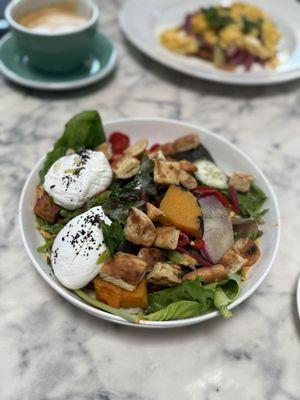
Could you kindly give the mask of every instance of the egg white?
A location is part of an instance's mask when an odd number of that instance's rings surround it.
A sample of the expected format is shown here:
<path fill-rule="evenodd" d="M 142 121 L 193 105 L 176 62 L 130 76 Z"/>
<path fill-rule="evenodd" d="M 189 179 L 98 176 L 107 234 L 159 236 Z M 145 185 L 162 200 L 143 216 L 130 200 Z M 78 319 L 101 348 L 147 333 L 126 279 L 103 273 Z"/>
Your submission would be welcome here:
<path fill-rule="evenodd" d="M 110 165 L 108 161 L 103 153 L 89 150 L 83 150 L 82 152 L 69 155 L 60 158 L 51 166 L 45 177 L 44 186 L 45 190 L 53 199 L 55 203 L 69 210 L 73 210 L 78 208 L 85 204 L 88 199 L 105 190 L 110 186 L 113 175 Z"/>
<path fill-rule="evenodd" d="M 52 267 L 55 275 L 61 284 L 70 289 L 78 289 L 85 286 L 96 277 L 100 270 L 101 266 L 96 264 L 98 258 L 107 248 L 104 242 L 100 219 L 110 226 L 111 220 L 105 214 L 101 206 L 93 208 L 71 220 L 59 233 L 55 239 L 52 247 L 51 258 Z"/>

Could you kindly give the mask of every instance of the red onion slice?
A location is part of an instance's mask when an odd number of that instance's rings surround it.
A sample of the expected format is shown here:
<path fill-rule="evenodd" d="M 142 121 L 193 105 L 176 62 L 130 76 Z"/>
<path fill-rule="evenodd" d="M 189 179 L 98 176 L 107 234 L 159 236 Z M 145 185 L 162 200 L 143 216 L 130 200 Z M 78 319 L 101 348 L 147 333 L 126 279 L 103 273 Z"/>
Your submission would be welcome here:
<path fill-rule="evenodd" d="M 234 242 L 233 227 L 227 211 L 220 201 L 214 196 L 207 196 L 198 200 L 200 204 L 202 212 L 204 229 L 203 235 L 203 239 L 205 243 L 205 249 L 204 253 L 208 259 L 213 263 L 216 264 L 229 249 L 233 246 Z"/>

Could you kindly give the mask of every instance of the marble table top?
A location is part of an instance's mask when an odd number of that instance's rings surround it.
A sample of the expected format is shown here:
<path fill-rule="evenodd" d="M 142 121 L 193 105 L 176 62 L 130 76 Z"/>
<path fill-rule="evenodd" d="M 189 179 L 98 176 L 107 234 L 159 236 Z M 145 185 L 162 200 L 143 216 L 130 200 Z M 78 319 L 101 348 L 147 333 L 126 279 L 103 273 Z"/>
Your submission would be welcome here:
<path fill-rule="evenodd" d="M 117 15 L 122 1 L 99 1 L 102 10 L 101 27 L 116 43 L 119 54 L 119 65 L 114 74 L 94 87 L 69 93 L 49 93 L 19 88 L 0 78 L 0 158 L 1 168 L 0 191 L 1 242 L 0 273 L 0 400 L 169 400 L 214 400 L 218 399 L 269 400 L 298 400 L 300 395 L 300 323 L 296 309 L 295 292 L 300 262 L 298 258 L 300 215 L 300 81 L 275 87 L 257 88 L 228 87 L 189 78 L 167 69 L 146 58 L 126 42 L 118 28 Z M 56 294 L 36 273 L 27 256 L 21 242 L 18 224 L 18 200 L 26 177 L 37 160 L 46 152 L 62 130 L 63 125 L 74 113 L 91 108 L 98 109 L 105 121 L 120 117 L 143 116 L 157 116 L 182 120 L 206 127 L 227 138 L 249 154 L 268 176 L 279 198 L 282 218 L 282 237 L 279 254 L 271 273 L 255 294 L 235 310 L 233 318 L 229 320 L 218 318 L 199 325 L 175 330 L 156 331 L 136 330 L 101 321 L 80 311 Z"/>

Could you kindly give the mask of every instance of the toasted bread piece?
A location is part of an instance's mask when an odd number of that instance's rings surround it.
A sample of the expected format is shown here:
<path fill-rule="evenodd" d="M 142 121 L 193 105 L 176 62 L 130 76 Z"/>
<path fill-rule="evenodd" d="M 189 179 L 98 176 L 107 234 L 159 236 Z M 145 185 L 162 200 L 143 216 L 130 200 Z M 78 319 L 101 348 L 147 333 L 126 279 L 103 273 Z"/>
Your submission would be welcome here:
<path fill-rule="evenodd" d="M 154 266 L 153 270 L 150 273 L 147 277 L 147 281 L 154 284 L 161 286 L 173 286 L 181 283 L 181 270 L 180 266 L 176 264 L 172 264 L 161 262 L 157 262 Z"/>
<path fill-rule="evenodd" d="M 147 285 L 145 280 L 142 280 L 138 287 L 134 291 L 130 292 L 102 279 L 97 278 L 93 281 L 96 297 L 99 301 L 104 302 L 113 307 L 118 308 L 131 308 L 137 307 L 145 309 L 148 305 Z"/>
<path fill-rule="evenodd" d="M 127 253 L 119 252 L 114 255 L 114 257 L 105 262 L 101 269 L 99 274 L 101 278 L 129 291 L 134 291 L 137 287 L 143 278 L 146 272 L 147 268 L 147 262 L 134 255 Z"/>

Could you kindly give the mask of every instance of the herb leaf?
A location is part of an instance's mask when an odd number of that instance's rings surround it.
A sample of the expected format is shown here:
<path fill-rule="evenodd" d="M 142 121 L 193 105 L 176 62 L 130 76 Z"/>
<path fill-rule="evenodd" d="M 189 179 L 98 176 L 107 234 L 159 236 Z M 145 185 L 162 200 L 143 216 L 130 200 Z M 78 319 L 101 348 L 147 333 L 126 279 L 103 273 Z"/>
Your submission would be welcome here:
<path fill-rule="evenodd" d="M 119 248 L 121 244 L 125 239 L 125 237 L 123 229 L 119 222 L 115 221 L 114 221 L 109 225 L 107 224 L 103 221 L 101 221 L 101 226 L 103 233 L 104 241 L 111 255 L 114 255 Z"/>
<path fill-rule="evenodd" d="M 42 183 L 46 174 L 53 163 L 58 159 L 65 155 L 69 147 L 77 151 L 81 150 L 82 148 L 93 149 L 97 146 L 105 141 L 106 139 L 99 113 L 96 111 L 93 110 L 89 111 L 85 111 L 75 115 L 66 125 L 63 135 L 55 143 L 52 151 L 48 152 L 44 165 L 40 172 L 40 178 Z"/>

